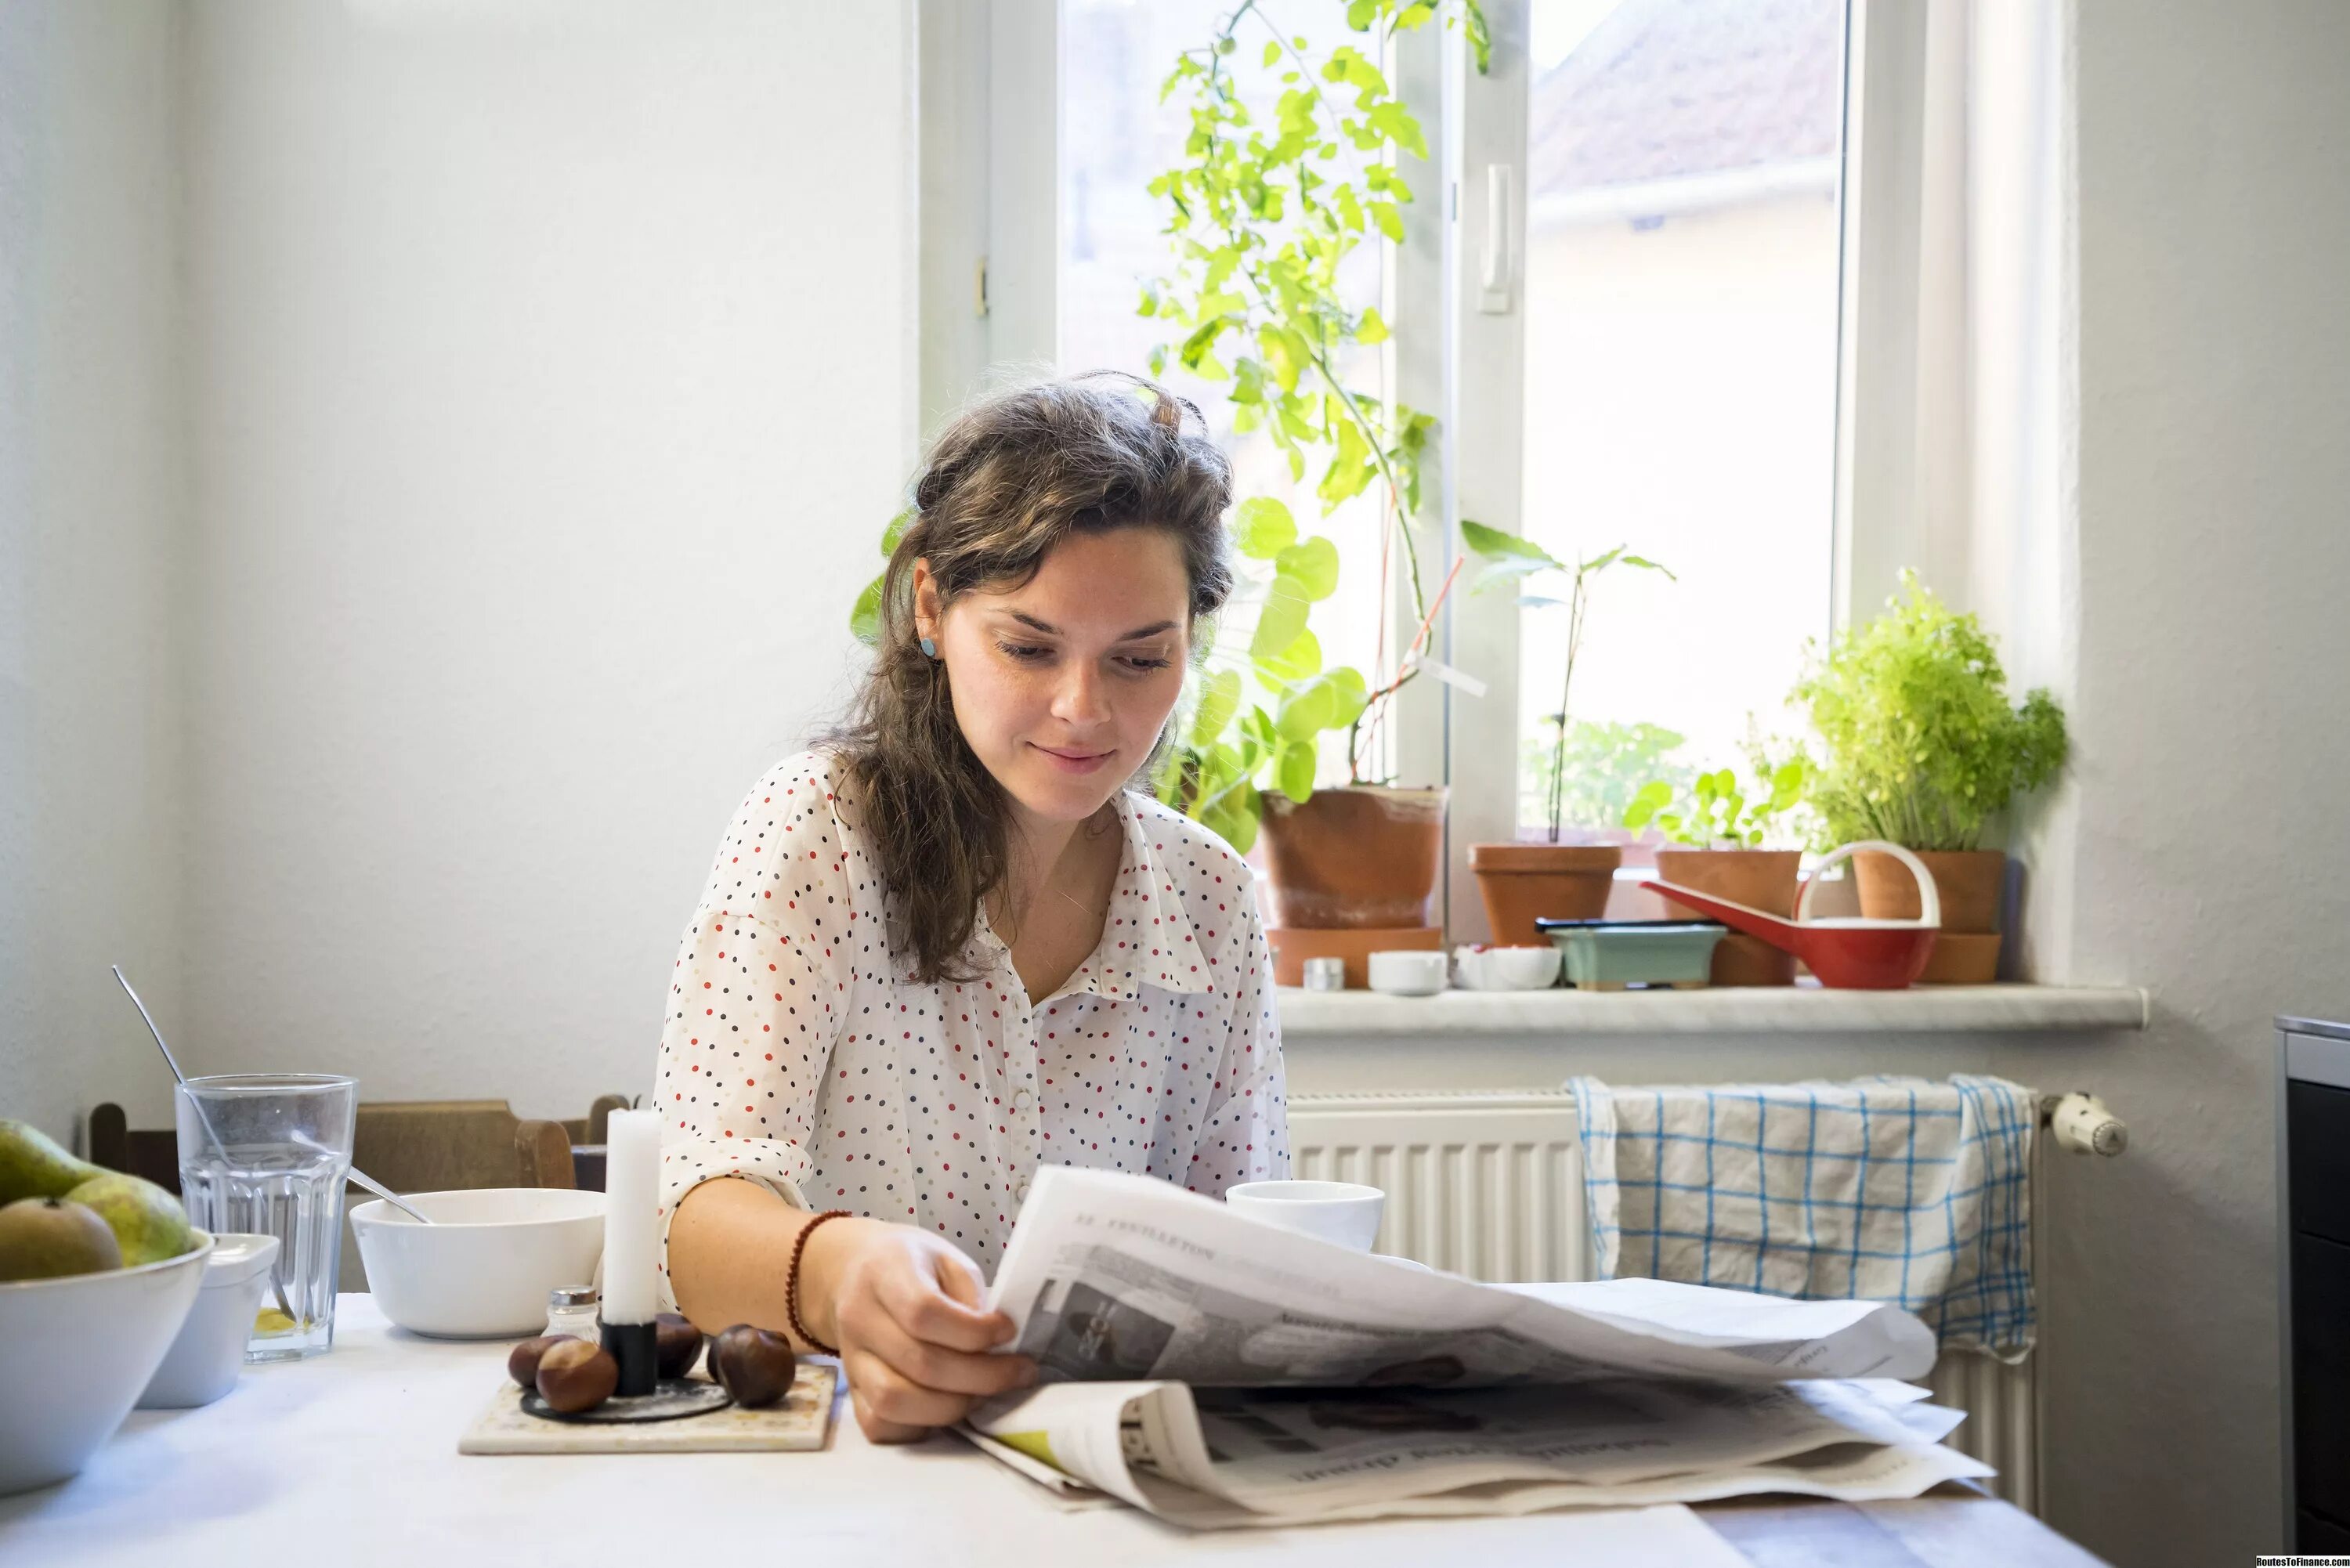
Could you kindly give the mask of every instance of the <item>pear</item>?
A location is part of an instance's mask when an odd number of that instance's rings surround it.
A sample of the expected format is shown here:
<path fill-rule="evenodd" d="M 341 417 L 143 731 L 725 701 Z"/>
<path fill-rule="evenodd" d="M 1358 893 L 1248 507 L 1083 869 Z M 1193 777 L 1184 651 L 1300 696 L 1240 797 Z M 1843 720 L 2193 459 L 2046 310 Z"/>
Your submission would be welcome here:
<path fill-rule="evenodd" d="M 112 1229 L 88 1206 L 54 1198 L 26 1198 L 0 1207 L 0 1282 L 54 1278 L 113 1270 L 122 1266 L 122 1252 Z"/>
<path fill-rule="evenodd" d="M 138 1177 L 109 1171 L 76 1186 L 66 1196 L 70 1202 L 86 1205 L 110 1227 L 120 1244 L 124 1266 L 133 1267 L 181 1255 L 195 1243 L 180 1201 L 164 1189 Z"/>
<path fill-rule="evenodd" d="M 36 1127 L 23 1122 L 0 1118 L 0 1205 L 26 1198 L 63 1197 L 75 1187 L 104 1173 L 103 1168 L 77 1158 Z"/>

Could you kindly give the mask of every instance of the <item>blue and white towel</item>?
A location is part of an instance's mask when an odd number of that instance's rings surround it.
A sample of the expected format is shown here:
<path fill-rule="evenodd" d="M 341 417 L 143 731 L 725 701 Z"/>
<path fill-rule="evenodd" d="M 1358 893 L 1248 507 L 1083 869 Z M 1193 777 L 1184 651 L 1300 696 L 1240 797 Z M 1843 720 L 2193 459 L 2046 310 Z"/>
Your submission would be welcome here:
<path fill-rule="evenodd" d="M 1920 1315 L 1945 1348 L 1974 1348 L 2017 1359 L 2033 1344 L 2035 1326 L 2031 1272 L 2030 1169 L 2038 1100 L 2031 1091 L 1999 1078 L 1958 1075 L 1948 1082 L 1887 1077 L 1848 1083 L 1613 1089 L 1588 1076 L 1568 1081 L 1576 1104 L 1598 1277 L 1652 1277 L 1802 1298 L 1855 1298 L 1895 1303 Z"/>

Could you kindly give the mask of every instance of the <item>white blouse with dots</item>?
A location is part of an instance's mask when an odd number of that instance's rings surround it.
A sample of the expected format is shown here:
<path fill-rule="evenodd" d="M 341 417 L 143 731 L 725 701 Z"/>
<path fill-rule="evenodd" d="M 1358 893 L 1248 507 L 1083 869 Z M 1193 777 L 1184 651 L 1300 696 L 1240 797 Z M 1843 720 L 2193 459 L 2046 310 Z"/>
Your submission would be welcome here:
<path fill-rule="evenodd" d="M 1284 1077 L 1269 958 L 1250 868 L 1213 834 L 1149 798 L 1124 793 L 1115 799 L 1125 832 L 1120 864 L 1099 945 L 1054 995 L 1033 1004 L 983 911 L 965 957 L 977 982 L 914 984 L 889 957 L 880 883 L 858 830 L 854 794 L 832 754 L 813 751 L 786 759 L 750 791 L 727 833 L 676 962 L 671 1010 L 659 1052 L 655 1102 L 664 1114 L 661 1230 L 695 1184 L 724 1175 L 754 1178 L 806 1210 L 837 1209 L 920 1226 L 953 1241 L 992 1275 L 1034 1171 L 1045 1162 L 1146 1173 L 1215 1196 L 1232 1183 L 1288 1175 Z"/>

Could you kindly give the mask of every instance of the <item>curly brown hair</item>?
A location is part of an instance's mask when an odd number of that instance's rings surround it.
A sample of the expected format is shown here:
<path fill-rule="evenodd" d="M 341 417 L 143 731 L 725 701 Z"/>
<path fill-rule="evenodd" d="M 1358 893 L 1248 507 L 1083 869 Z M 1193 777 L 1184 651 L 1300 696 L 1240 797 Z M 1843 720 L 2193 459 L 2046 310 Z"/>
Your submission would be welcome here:
<path fill-rule="evenodd" d="M 1003 882 L 1011 849 L 1003 789 L 967 744 L 955 716 L 946 666 L 920 650 L 911 591 L 916 561 L 928 562 L 942 609 L 971 590 L 1015 588 L 1032 578 L 1054 546 L 1071 535 L 1143 526 L 1175 535 L 1186 565 L 1193 623 L 1220 610 L 1233 586 L 1224 514 L 1232 500 L 1232 469 L 1193 406 L 1149 380 L 1120 372 L 1100 371 L 1000 389 L 961 411 L 934 440 L 912 487 L 909 521 L 886 566 L 876 659 L 846 722 L 822 739 L 848 765 L 862 831 L 886 888 L 891 948 L 920 982 L 978 980 L 962 957 L 984 898 Z"/>

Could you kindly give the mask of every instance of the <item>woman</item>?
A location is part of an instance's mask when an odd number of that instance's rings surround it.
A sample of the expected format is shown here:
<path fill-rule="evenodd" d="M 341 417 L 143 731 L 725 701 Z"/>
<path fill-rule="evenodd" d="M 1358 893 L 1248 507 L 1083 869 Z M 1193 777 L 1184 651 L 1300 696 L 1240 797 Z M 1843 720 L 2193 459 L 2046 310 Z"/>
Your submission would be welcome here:
<path fill-rule="evenodd" d="M 760 780 L 730 826 L 678 960 L 655 1092 L 668 1120 L 663 1155 L 667 1286 L 680 1309 L 707 1331 L 755 1323 L 841 1355 L 860 1425 L 874 1440 L 902 1440 L 961 1418 L 972 1401 L 1034 1381 L 1028 1358 L 995 1353 L 1013 1325 L 980 1303 L 1033 1173 L 1043 1161 L 1149 1174 L 1215 1196 L 1233 1182 L 1287 1175 L 1284 1083 L 1268 956 L 1248 867 L 1201 826 L 1137 793 L 1176 705 L 1200 621 L 1222 607 L 1232 583 L 1222 518 L 1231 493 L 1229 464 L 1167 393 L 1136 379 L 1092 376 L 1000 393 L 962 414 L 938 439 L 915 485 L 913 514 L 888 565 L 879 651 L 849 725 Z"/>

